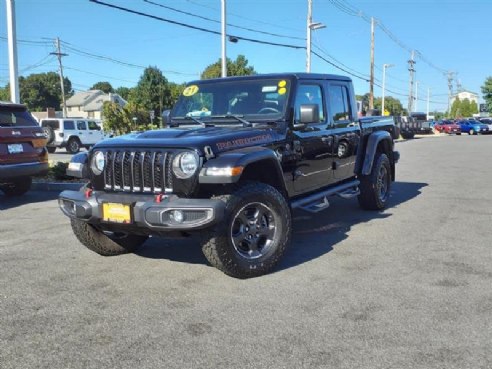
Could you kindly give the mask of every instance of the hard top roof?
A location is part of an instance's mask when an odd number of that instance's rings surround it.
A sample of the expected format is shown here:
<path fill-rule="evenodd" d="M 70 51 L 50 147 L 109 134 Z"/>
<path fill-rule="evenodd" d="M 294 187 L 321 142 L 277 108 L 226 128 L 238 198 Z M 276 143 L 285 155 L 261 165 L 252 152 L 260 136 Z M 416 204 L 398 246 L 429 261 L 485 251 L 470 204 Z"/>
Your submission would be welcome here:
<path fill-rule="evenodd" d="M 351 82 L 351 78 L 345 76 L 329 74 L 312 73 L 300 72 L 295 73 L 280 73 L 264 74 L 260 74 L 245 76 L 232 76 L 224 78 L 218 78 L 201 80 L 197 80 L 189 82 L 188 84 L 199 83 L 207 83 L 223 81 L 225 80 L 230 81 L 238 81 L 254 79 L 263 79 L 294 78 L 300 80 L 333 80 Z"/>

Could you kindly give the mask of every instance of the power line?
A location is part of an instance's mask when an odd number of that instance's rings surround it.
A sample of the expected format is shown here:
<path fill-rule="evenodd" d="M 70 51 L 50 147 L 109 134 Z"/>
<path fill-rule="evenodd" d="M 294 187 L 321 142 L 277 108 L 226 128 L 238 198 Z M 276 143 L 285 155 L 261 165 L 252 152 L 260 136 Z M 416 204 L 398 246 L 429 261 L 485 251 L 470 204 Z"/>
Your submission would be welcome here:
<path fill-rule="evenodd" d="M 233 13 L 234 12 L 228 12 L 229 17 L 230 16 L 234 16 L 240 19 L 242 19 L 253 22 L 259 24 L 266 25 L 284 30 L 300 31 L 301 30 L 297 29 L 284 25 L 280 25 L 254 19 Z M 207 5 L 202 4 L 192 0 L 185 0 L 188 2 L 194 5 L 211 10 L 218 11 L 219 11 L 219 9 L 215 7 Z"/>
<path fill-rule="evenodd" d="M 377 26 L 394 42 L 401 48 L 405 50 L 410 53 L 415 50 L 416 54 L 419 58 L 421 60 L 429 66 L 443 74 L 443 75 L 447 73 L 445 69 L 438 67 L 427 58 L 419 51 L 412 48 L 408 46 L 404 43 L 387 27 L 377 18 Z M 329 2 L 343 12 L 351 16 L 359 17 L 368 23 L 370 23 L 371 16 L 369 17 L 359 10 L 350 4 L 345 0 L 328 0 Z"/>
<path fill-rule="evenodd" d="M 217 35 L 221 35 L 220 31 L 215 31 L 208 29 L 168 19 L 138 11 L 108 3 L 98 0 L 88 0 L 91 2 L 101 5 L 120 10 L 126 12 L 169 23 L 192 29 Z M 289 48 L 296 49 L 306 49 L 306 46 L 299 46 L 295 45 L 278 43 L 266 41 L 239 36 L 231 35 L 227 35 L 228 37 L 233 38 L 239 40 L 262 44 Z"/>
<path fill-rule="evenodd" d="M 112 80 L 122 81 L 125 82 L 137 84 L 138 82 L 122 79 L 114 77 L 106 76 L 108 75 L 103 75 L 87 71 L 72 67 L 66 66 L 64 68 L 69 70 L 73 70 L 75 71 L 84 73 L 97 76 L 100 77 Z"/>
<path fill-rule="evenodd" d="M 178 13 L 183 14 L 200 19 L 220 24 L 221 21 L 184 11 L 165 5 L 154 2 L 150 0 L 143 0 L 143 1 L 152 5 L 156 6 L 173 11 Z M 305 41 L 307 39 L 300 37 L 290 36 L 267 32 L 245 27 L 227 23 L 227 27 L 228 26 L 248 31 L 267 35 L 277 37 L 284 38 L 301 40 Z"/>

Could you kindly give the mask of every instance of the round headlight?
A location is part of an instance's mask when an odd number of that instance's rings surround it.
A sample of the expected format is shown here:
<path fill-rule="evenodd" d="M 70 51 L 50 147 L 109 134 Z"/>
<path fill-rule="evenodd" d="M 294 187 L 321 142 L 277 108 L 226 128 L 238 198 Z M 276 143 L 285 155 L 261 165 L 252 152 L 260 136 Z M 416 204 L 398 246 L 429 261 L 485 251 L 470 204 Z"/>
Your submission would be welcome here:
<path fill-rule="evenodd" d="M 182 152 L 175 157 L 173 161 L 173 172 L 178 178 L 185 179 L 189 178 L 194 175 L 198 168 L 199 163 L 199 159 L 196 153 L 192 152 Z"/>
<path fill-rule="evenodd" d="M 95 175 L 100 175 L 103 171 L 105 167 L 105 156 L 103 152 L 99 151 L 97 151 L 93 156 L 92 158 L 91 167 L 92 170 Z"/>

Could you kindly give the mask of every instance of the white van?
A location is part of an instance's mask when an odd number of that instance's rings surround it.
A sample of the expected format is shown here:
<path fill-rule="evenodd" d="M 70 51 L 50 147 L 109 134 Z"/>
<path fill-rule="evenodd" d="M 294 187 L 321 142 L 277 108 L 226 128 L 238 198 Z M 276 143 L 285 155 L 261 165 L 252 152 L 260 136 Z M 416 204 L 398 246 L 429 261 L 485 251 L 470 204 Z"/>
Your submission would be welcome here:
<path fill-rule="evenodd" d="M 81 147 L 88 149 L 98 142 L 106 138 L 99 122 L 93 119 L 73 118 L 48 118 L 40 120 L 40 125 L 43 129 L 48 139 L 47 148 L 49 153 L 54 153 L 57 148 L 65 147 L 68 153 L 74 154 L 80 151 Z"/>

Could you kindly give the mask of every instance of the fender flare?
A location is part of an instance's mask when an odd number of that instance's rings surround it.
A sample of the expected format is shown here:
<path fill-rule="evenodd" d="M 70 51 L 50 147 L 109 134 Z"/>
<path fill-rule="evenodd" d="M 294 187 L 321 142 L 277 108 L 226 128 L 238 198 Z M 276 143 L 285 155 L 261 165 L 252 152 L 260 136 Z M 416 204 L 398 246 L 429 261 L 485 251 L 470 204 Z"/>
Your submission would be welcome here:
<path fill-rule="evenodd" d="M 390 161 L 393 162 L 392 156 L 393 146 L 393 142 L 392 137 L 390 133 L 386 131 L 376 131 L 369 135 L 366 145 L 365 150 L 364 160 L 362 166 L 361 175 L 368 175 L 371 173 L 374 160 L 379 143 L 384 141 L 388 141 L 389 149 Z"/>
<path fill-rule="evenodd" d="M 251 147 L 225 152 L 214 158 L 207 161 L 203 166 L 199 175 L 199 183 L 206 184 L 219 184 L 234 183 L 238 182 L 246 168 L 250 165 L 261 161 L 265 161 L 272 165 L 275 169 L 275 173 L 271 173 L 271 175 L 275 175 L 282 179 L 282 185 L 285 190 L 285 185 L 283 177 L 283 173 L 278 156 L 273 150 L 263 147 Z M 220 172 L 220 169 L 234 168 L 237 167 L 242 167 L 243 169 L 240 174 L 234 175 L 227 174 L 221 175 L 207 175 L 207 169 L 213 168 Z"/>

